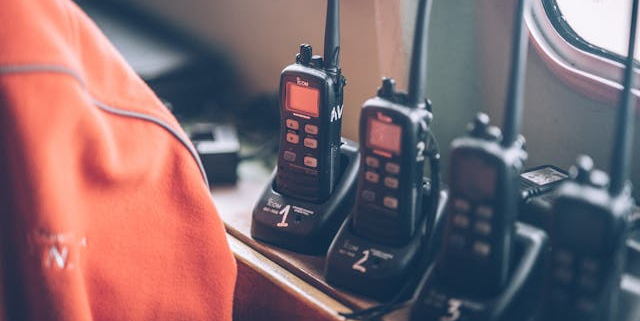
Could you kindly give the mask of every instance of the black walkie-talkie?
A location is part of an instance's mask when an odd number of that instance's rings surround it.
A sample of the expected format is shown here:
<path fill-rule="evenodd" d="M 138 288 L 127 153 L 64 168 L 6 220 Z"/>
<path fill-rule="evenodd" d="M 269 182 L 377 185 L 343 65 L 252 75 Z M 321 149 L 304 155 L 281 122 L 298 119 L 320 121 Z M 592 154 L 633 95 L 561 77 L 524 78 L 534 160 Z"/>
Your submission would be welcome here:
<path fill-rule="evenodd" d="M 508 93 L 504 123 L 504 136 L 500 139 L 500 129 L 488 126 L 489 117 L 480 113 L 471 125 L 469 136 L 454 140 L 451 148 L 449 198 L 445 209 L 446 221 L 443 247 L 437 262 L 437 272 L 448 285 L 468 292 L 481 294 L 495 294 L 503 288 L 507 281 L 513 246 L 512 242 L 519 201 L 519 176 L 526 154 L 523 148 L 523 140 L 519 134 L 523 101 L 524 73 L 526 61 L 528 39 L 523 17 L 525 9 L 529 6 L 527 0 L 518 0 L 515 17 Z"/>
<path fill-rule="evenodd" d="M 572 168 L 572 179 L 564 183 L 559 187 L 552 211 L 551 236 L 552 257 L 548 275 L 548 292 L 546 296 L 545 313 L 539 320 L 560 321 L 608 321 L 621 320 L 616 316 L 621 277 L 625 265 L 626 243 L 629 227 L 628 219 L 632 211 L 634 202 L 631 196 L 631 187 L 628 180 L 630 168 L 633 133 L 634 110 L 636 99 L 631 92 L 634 77 L 633 66 L 638 4 L 639 0 L 633 0 L 627 57 L 625 65 L 623 89 L 620 100 L 615 129 L 615 142 L 612 153 L 610 182 L 607 188 L 608 177 L 605 173 L 594 169 L 591 159 L 586 156 L 580 156 L 576 166 Z"/>
<path fill-rule="evenodd" d="M 352 227 L 355 233 L 383 244 L 405 244 L 415 232 L 423 214 L 422 201 L 424 165 L 429 133 L 429 125 L 432 119 L 431 107 L 425 96 L 426 78 L 428 23 L 430 5 L 429 1 L 421 0 L 418 7 L 407 94 L 396 91 L 394 79 L 384 78 L 376 96 L 366 101 L 360 113 L 360 125 L 361 161 Z"/>
<path fill-rule="evenodd" d="M 281 131 L 275 189 L 285 195 L 307 201 L 320 202 L 326 199 L 334 190 L 340 171 L 340 152 L 341 121 L 343 109 L 343 89 L 347 80 L 342 76 L 339 64 L 340 49 L 339 0 L 328 0 L 325 35 L 324 58 L 312 54 L 312 47 L 307 44 L 302 44 L 295 63 L 286 67 L 281 74 L 280 90 Z"/>
<path fill-rule="evenodd" d="M 441 233 L 441 215 L 439 179 L 439 151 L 430 126 L 433 117 L 429 101 L 425 98 L 426 80 L 428 23 L 432 0 L 419 0 L 418 3 L 407 93 L 397 92 L 393 79 L 384 78 L 376 96 L 365 102 L 360 115 L 360 146 L 355 205 L 330 245 L 325 262 L 325 277 L 328 283 L 375 299 L 387 301 L 385 305 L 343 315 L 349 318 L 375 319 L 393 310 L 399 301 L 406 300 L 408 294 L 415 286 L 414 278 L 431 263 L 435 240 Z M 430 181 L 423 179 L 426 158 L 430 166 Z"/>

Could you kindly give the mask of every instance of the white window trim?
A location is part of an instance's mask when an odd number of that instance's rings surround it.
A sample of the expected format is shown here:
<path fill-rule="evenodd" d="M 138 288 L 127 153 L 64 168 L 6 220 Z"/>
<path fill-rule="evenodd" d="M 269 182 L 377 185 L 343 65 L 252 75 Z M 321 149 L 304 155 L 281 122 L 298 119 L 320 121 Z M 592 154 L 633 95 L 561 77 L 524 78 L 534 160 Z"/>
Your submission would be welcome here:
<path fill-rule="evenodd" d="M 524 17 L 530 33 L 530 38 L 536 50 L 553 73 L 573 89 L 592 99 L 616 106 L 622 89 L 621 80 L 623 73 L 623 64 L 596 55 L 577 48 L 567 42 L 555 29 L 545 11 L 542 1 L 533 1 L 532 10 Z M 637 101 L 636 106 L 640 100 L 640 92 L 636 86 L 633 91 Z M 640 78 L 640 72 L 637 67 L 634 72 L 637 85 Z"/>

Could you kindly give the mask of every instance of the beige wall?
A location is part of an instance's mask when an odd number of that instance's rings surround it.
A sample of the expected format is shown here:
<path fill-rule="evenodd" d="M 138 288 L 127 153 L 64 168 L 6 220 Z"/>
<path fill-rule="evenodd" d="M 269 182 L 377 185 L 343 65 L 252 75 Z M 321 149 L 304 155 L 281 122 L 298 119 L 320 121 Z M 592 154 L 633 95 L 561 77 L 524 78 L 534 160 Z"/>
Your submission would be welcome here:
<path fill-rule="evenodd" d="M 589 154 L 594 160 L 596 167 L 608 170 L 612 148 L 614 121 L 616 106 L 595 101 L 575 91 L 558 78 L 551 72 L 532 45 L 530 45 L 527 69 L 523 132 L 526 138 L 529 155 L 527 166 L 535 166 L 543 164 L 553 164 L 565 169 L 574 164 L 577 154 Z M 482 101 L 485 110 L 497 121 L 501 121 L 503 113 L 510 45 L 508 40 L 511 36 L 512 13 L 514 9 L 512 1 L 496 0 L 481 0 L 478 7 L 477 32 L 479 48 L 478 64 L 480 68 L 480 78 L 484 79 Z M 640 126 L 636 125 L 632 169 L 632 180 L 635 184 L 634 196 L 640 197 L 640 135 Z M 640 120 L 636 117 L 636 123 L 640 125 Z"/>
<path fill-rule="evenodd" d="M 147 9 L 171 24 L 193 34 L 200 40 L 228 51 L 246 79 L 249 93 L 276 92 L 279 74 L 283 67 L 292 62 L 300 43 L 307 41 L 314 45 L 314 52 L 322 52 L 326 0 L 270 0 L 266 1 L 248 0 L 131 0 L 137 5 Z M 411 43 L 417 0 L 341 0 L 342 39 L 342 66 L 348 82 L 345 92 L 345 112 L 343 120 L 343 136 L 357 140 L 359 110 L 364 101 L 375 94 L 382 76 L 396 77 L 399 89 L 405 89 L 406 82 L 408 50 L 406 45 Z M 467 0 L 437 0 L 433 3 L 430 39 L 427 93 L 434 106 L 435 120 L 433 126 L 442 150 L 445 178 L 449 141 L 465 132 L 465 125 L 479 108 L 479 87 L 476 74 L 475 15 L 476 2 Z"/>
<path fill-rule="evenodd" d="M 324 19 L 326 11 L 326 1 L 314 0 L 269 0 L 265 1 L 247 0 L 133 0 L 136 4 L 148 9 L 173 24 L 192 33 L 201 40 L 229 52 L 247 83 L 248 93 L 271 92 L 277 91 L 279 75 L 283 68 L 294 61 L 300 43 L 309 42 L 313 47 L 315 53 L 322 54 L 323 48 Z M 353 139 L 357 139 L 357 121 L 360 107 L 365 100 L 375 94 L 381 77 L 379 65 L 375 18 L 373 0 L 343 0 L 341 4 L 342 38 L 342 52 L 341 63 L 348 82 L 345 91 L 345 103 L 343 136 Z"/>
<path fill-rule="evenodd" d="M 515 2 L 502 0 L 434 0 L 430 36 L 427 95 L 433 101 L 435 118 L 433 126 L 443 152 L 444 177 L 447 178 L 448 147 L 452 139 L 465 133 L 466 124 L 477 110 L 488 112 L 495 124 L 500 124 L 504 106 L 513 6 Z M 267 1 L 245 0 L 133 0 L 209 43 L 227 49 L 248 81 L 247 85 L 251 92 L 277 91 L 278 76 L 283 67 L 292 62 L 299 43 L 309 41 L 318 53 L 322 52 L 325 6 L 326 2 L 321 0 L 271 0 Z M 587 153 L 593 156 L 599 168 L 608 168 L 614 112 L 616 108 L 590 99 L 568 87 L 550 72 L 535 50 L 529 49 L 523 129 L 530 155 L 526 165 L 554 164 L 567 169 L 579 153 Z M 345 90 L 345 110 L 343 135 L 356 140 L 359 109 L 364 100 L 373 95 L 383 74 L 396 77 L 404 89 L 407 51 L 403 46 L 411 41 L 416 0 L 343 0 L 341 4 L 343 57 L 342 64 L 349 83 Z M 635 166 L 640 156 L 640 130 L 636 129 L 633 176 L 636 187 L 640 185 L 640 166 Z M 392 3 L 401 2 L 400 13 L 393 11 Z M 402 17 L 398 23 L 391 23 L 398 14 Z M 640 188 L 636 188 L 636 196 L 640 195 Z"/>

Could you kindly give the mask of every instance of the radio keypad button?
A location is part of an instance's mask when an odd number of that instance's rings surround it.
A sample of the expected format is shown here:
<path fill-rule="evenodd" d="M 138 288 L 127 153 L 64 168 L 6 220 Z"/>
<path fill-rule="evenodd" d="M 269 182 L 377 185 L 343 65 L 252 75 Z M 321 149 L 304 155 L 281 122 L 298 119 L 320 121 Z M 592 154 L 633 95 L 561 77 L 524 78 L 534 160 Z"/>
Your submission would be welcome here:
<path fill-rule="evenodd" d="M 581 288 L 587 291 L 595 292 L 593 291 L 597 290 L 597 280 L 593 277 L 584 275 L 579 278 L 578 283 L 580 287 Z"/>
<path fill-rule="evenodd" d="M 386 177 L 384 180 L 384 185 L 389 188 L 393 189 L 397 189 L 399 185 L 399 183 L 398 179 L 391 177 Z"/>
<path fill-rule="evenodd" d="M 400 165 L 396 163 L 388 162 L 390 163 L 386 163 L 385 168 L 386 171 L 391 174 L 398 174 L 400 171 Z"/>
<path fill-rule="evenodd" d="M 464 213 L 468 213 L 470 211 L 471 207 L 470 203 L 469 202 L 465 200 L 460 198 L 456 198 L 453 204 L 456 211 Z"/>
<path fill-rule="evenodd" d="M 478 255 L 483 257 L 487 257 L 490 253 L 491 252 L 491 248 L 489 244 L 484 242 L 476 241 L 473 245 L 473 249 L 474 253 Z"/>
<path fill-rule="evenodd" d="M 577 308 L 583 312 L 581 313 L 587 314 L 591 314 L 595 312 L 596 308 L 596 306 L 594 302 L 585 298 L 581 298 L 577 301 L 576 306 Z"/>
<path fill-rule="evenodd" d="M 569 269 L 562 267 L 556 267 L 553 272 L 553 277 L 554 279 L 562 284 L 568 284 L 572 282 L 573 278 L 573 273 Z"/>
<path fill-rule="evenodd" d="M 284 151 L 283 156 L 283 158 L 287 161 L 291 162 L 295 162 L 296 158 L 296 154 L 290 151 Z"/>
<path fill-rule="evenodd" d="M 578 285 L 583 289 L 587 291 L 595 292 L 598 287 L 598 279 L 599 265 L 597 261 L 588 257 L 578 260 L 579 264 Z"/>
<path fill-rule="evenodd" d="M 304 127 L 306 133 L 313 135 L 317 135 L 318 133 L 318 126 L 310 124 L 306 124 Z"/>
<path fill-rule="evenodd" d="M 375 199 L 375 192 L 374 192 L 370 190 L 363 190 L 361 194 L 363 199 L 366 201 L 371 202 L 373 202 Z"/>
<path fill-rule="evenodd" d="M 385 207 L 392 209 L 396 209 L 398 206 L 398 202 L 397 198 L 388 196 L 383 199 L 383 203 Z"/>
<path fill-rule="evenodd" d="M 581 260 L 580 266 L 582 271 L 586 273 L 589 273 L 594 274 L 598 272 L 599 268 L 598 262 L 595 260 L 587 258 L 585 258 Z"/>
<path fill-rule="evenodd" d="M 492 229 L 491 225 L 487 222 L 483 221 L 476 221 L 476 223 L 474 225 L 474 231 L 478 234 L 485 236 L 487 236 L 490 234 L 491 234 Z"/>
<path fill-rule="evenodd" d="M 380 164 L 379 159 L 372 156 L 367 156 L 365 159 L 365 161 L 366 165 L 372 168 L 378 168 Z"/>
<path fill-rule="evenodd" d="M 489 206 L 483 205 L 479 205 L 476 210 L 476 215 L 484 219 L 490 220 L 493 216 L 494 213 L 492 208 Z"/>
<path fill-rule="evenodd" d="M 372 171 L 368 171 L 366 172 L 365 173 L 365 177 L 366 181 L 373 183 L 375 183 L 374 184 L 379 182 L 379 174 L 376 173 Z"/>
<path fill-rule="evenodd" d="M 286 141 L 292 144 L 298 144 L 299 142 L 299 137 L 297 134 L 293 133 L 287 133 L 286 136 Z"/>
<path fill-rule="evenodd" d="M 457 227 L 463 229 L 464 229 L 468 228 L 470 221 L 468 216 L 461 214 L 457 214 L 453 216 L 453 224 Z"/>
<path fill-rule="evenodd" d="M 317 140 L 312 138 L 305 138 L 304 141 L 304 146 L 312 149 L 316 149 L 317 147 Z"/>
<path fill-rule="evenodd" d="M 464 248 L 466 245 L 466 238 L 463 236 L 459 234 L 454 234 L 456 233 L 449 235 L 449 244 L 450 244 L 454 247 L 460 249 Z"/>
<path fill-rule="evenodd" d="M 313 157 L 307 156 L 305 156 L 303 161 L 305 166 L 311 167 L 312 168 L 316 168 L 317 166 L 317 159 Z"/>
<path fill-rule="evenodd" d="M 291 119 L 286 119 L 286 127 L 291 129 L 294 130 L 298 130 L 299 128 L 299 122 L 295 120 Z"/>
<path fill-rule="evenodd" d="M 574 260 L 574 256 L 568 251 L 560 249 L 556 249 L 554 256 L 554 260 L 557 264 L 561 264 L 562 265 L 567 266 L 572 264 Z"/>

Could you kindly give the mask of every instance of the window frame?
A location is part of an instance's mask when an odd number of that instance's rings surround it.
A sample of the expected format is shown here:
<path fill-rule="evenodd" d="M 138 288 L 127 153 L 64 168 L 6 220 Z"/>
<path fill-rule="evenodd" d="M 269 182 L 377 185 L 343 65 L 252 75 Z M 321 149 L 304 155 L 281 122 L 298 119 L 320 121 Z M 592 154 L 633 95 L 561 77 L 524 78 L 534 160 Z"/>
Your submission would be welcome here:
<path fill-rule="evenodd" d="M 551 23 L 559 34 L 569 43 L 575 47 L 585 51 L 623 64 L 625 61 L 625 56 L 619 54 L 605 48 L 593 44 L 585 39 L 576 32 L 566 20 L 556 0 L 541 0 L 544 9 Z"/>
<path fill-rule="evenodd" d="M 622 86 L 623 66 L 624 57 L 615 53 L 591 44 L 578 35 L 562 17 L 555 0 L 540 0 L 533 1 L 531 10 L 526 14 L 525 19 L 533 46 L 553 73 L 570 87 L 590 98 L 599 101 L 616 106 Z M 632 91 L 638 101 L 640 94 L 637 86 Z M 636 85 L 640 77 L 640 71 L 635 68 Z M 635 66 L 640 66 L 636 60 Z"/>

